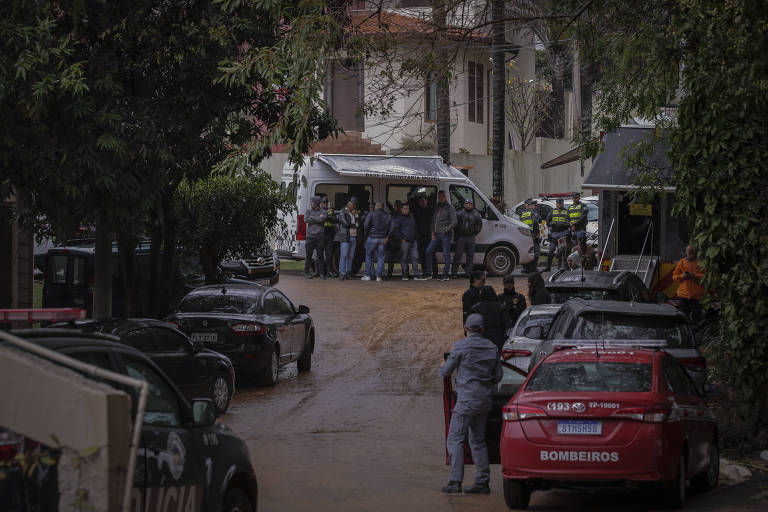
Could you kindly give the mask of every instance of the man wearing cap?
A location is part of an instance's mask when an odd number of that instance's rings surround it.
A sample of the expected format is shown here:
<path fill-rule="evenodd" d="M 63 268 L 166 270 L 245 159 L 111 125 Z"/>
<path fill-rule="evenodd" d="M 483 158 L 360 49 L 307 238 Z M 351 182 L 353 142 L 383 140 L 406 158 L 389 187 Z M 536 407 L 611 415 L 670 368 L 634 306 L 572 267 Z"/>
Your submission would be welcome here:
<path fill-rule="evenodd" d="M 530 272 L 535 272 L 537 267 L 538 261 L 540 254 L 540 229 L 541 219 L 536 210 L 536 204 L 534 200 L 529 198 L 525 200 L 526 209 L 520 215 L 520 220 L 530 227 L 533 241 L 533 253 L 534 257 L 526 270 Z"/>
<path fill-rule="evenodd" d="M 316 271 L 321 277 L 325 278 L 325 259 L 324 254 L 325 228 L 324 224 L 327 219 L 327 211 L 321 207 L 321 198 L 313 195 L 310 199 L 310 207 L 305 213 L 306 230 L 305 261 L 305 277 L 311 279 L 312 275 L 310 267 L 312 260 L 313 252 L 317 251 L 317 266 Z"/>
<path fill-rule="evenodd" d="M 545 270 L 550 272 L 553 258 L 558 248 L 558 241 L 562 238 L 567 237 L 569 232 L 569 217 L 568 212 L 564 206 L 564 200 L 561 198 L 556 198 L 556 208 L 549 214 L 546 222 L 549 229 L 549 247 L 547 263 Z M 564 254 L 568 253 L 567 246 Z M 558 263 L 562 266 L 562 261 Z"/>
<path fill-rule="evenodd" d="M 584 204 L 580 203 L 580 194 L 576 192 L 572 194 L 573 204 L 568 207 L 568 214 L 572 240 L 574 244 L 578 243 L 581 247 L 583 251 L 586 251 L 586 229 L 588 221 L 588 216 L 589 210 Z"/>
<path fill-rule="evenodd" d="M 482 229 L 482 218 L 480 214 L 473 206 L 473 202 L 471 198 L 464 199 L 464 208 L 457 212 L 456 247 L 455 255 L 452 265 L 451 277 L 457 278 L 457 274 L 458 268 L 462 255 L 466 255 L 465 272 L 467 276 L 471 275 L 473 267 L 473 260 L 476 242 L 476 237 Z"/>
<path fill-rule="evenodd" d="M 337 217 L 336 232 L 334 240 L 340 243 L 339 280 L 349 279 L 356 248 L 358 229 L 359 216 L 356 210 L 357 200 L 355 197 L 351 197 L 344 210 L 340 211 Z"/>
<path fill-rule="evenodd" d="M 461 493 L 464 469 L 464 441 L 467 436 L 476 470 L 474 484 L 463 491 L 469 494 L 489 494 L 490 467 L 485 439 L 487 417 L 492 405 L 492 396 L 497 383 L 502 379 L 502 368 L 499 362 L 499 352 L 493 342 L 483 336 L 483 319 L 481 315 L 472 314 L 467 317 L 464 327 L 466 338 L 456 342 L 445 363 L 439 370 L 439 375 L 444 378 L 450 378 L 451 374 L 456 371 L 455 387 L 456 401 L 452 412 L 446 444 L 450 461 L 450 475 L 448 485 L 442 488 L 443 493 Z"/>
<path fill-rule="evenodd" d="M 504 291 L 498 296 L 500 302 L 507 310 L 509 314 L 510 324 L 512 326 L 516 325 L 517 320 L 522 312 L 527 307 L 526 300 L 524 295 L 516 291 L 514 278 L 511 274 L 503 277 L 503 283 Z"/>

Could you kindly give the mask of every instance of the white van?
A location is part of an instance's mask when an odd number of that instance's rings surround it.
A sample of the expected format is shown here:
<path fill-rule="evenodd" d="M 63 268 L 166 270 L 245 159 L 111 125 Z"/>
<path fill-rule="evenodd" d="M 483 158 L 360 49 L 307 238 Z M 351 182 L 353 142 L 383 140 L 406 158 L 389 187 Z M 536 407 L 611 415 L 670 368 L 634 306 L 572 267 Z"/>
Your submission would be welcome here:
<path fill-rule="evenodd" d="M 286 219 L 287 231 L 277 242 L 277 252 L 301 259 L 305 259 L 305 233 L 304 214 L 309 207 L 309 198 L 316 195 L 328 197 L 331 209 L 341 210 L 352 195 L 357 198 L 360 211 L 365 212 L 379 201 L 391 209 L 397 200 L 411 204 L 411 212 L 416 210 L 417 194 L 425 195 L 431 208 L 435 205 L 438 190 L 444 190 L 455 208 L 462 208 L 465 197 L 473 198 L 475 207 L 483 217 L 483 229 L 478 235 L 473 264 L 485 267 L 490 274 L 500 276 L 512 272 L 516 265 L 530 262 L 534 258 L 530 230 L 523 222 L 500 213 L 469 179 L 458 170 L 444 164 L 440 157 L 327 154 L 316 153 L 312 159 L 308 157 L 300 168 L 294 185 L 294 169 L 288 162 L 283 170 L 281 186 L 295 191 L 297 211 Z M 352 270 L 356 274 L 364 260 L 363 244 L 358 243 Z M 334 256 L 333 269 L 338 268 L 338 248 Z M 442 252 L 435 255 L 439 264 L 444 262 Z"/>

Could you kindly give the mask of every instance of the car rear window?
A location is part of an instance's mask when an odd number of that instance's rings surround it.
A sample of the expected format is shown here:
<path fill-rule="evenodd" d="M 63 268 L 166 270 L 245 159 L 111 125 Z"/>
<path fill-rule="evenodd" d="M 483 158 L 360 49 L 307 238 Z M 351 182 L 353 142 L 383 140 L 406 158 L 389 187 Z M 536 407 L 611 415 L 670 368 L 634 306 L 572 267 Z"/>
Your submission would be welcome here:
<path fill-rule="evenodd" d="M 651 392 L 652 380 L 652 364 L 638 363 L 596 362 L 574 362 L 544 363 L 539 366 L 531 377 L 526 387 L 526 391 L 560 391 L 564 392 L 579 391 L 606 392 Z"/>
<path fill-rule="evenodd" d="M 547 332 L 556 314 L 555 312 L 554 314 L 528 315 L 521 318 L 518 324 L 515 332 L 515 336 L 524 336 L 524 330 L 529 327 L 534 326 L 542 326 L 543 332 Z"/>
<path fill-rule="evenodd" d="M 629 340 L 664 340 L 669 347 L 687 347 L 691 341 L 685 334 L 686 324 L 680 319 L 665 317 L 642 316 L 611 313 L 591 312 L 580 316 L 572 329 L 565 337 L 571 339 L 598 340 L 602 339 Z"/>
<path fill-rule="evenodd" d="M 49 255 L 46 264 L 46 273 L 45 278 L 48 284 L 52 283 L 61 284 L 66 283 L 67 265 L 67 255 Z"/>
<path fill-rule="evenodd" d="M 179 312 L 227 313 L 242 314 L 250 314 L 254 313 L 258 302 L 258 298 L 217 294 L 218 295 L 210 295 L 199 294 L 195 295 L 189 295 L 183 299 L 178 308 Z"/>
<path fill-rule="evenodd" d="M 579 298 L 587 300 L 622 300 L 617 290 L 593 289 L 577 287 L 575 288 L 546 288 L 550 295 L 550 303 L 561 304 L 572 298 Z"/>

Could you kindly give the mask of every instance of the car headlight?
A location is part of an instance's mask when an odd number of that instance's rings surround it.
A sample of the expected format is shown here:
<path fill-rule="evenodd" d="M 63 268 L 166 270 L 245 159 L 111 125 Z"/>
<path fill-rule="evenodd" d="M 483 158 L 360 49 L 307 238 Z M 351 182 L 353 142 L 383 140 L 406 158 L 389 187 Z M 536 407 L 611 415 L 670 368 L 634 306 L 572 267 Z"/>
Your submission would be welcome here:
<path fill-rule="evenodd" d="M 520 233 L 525 236 L 532 236 L 532 230 L 528 228 L 519 227 L 517 228 Z"/>

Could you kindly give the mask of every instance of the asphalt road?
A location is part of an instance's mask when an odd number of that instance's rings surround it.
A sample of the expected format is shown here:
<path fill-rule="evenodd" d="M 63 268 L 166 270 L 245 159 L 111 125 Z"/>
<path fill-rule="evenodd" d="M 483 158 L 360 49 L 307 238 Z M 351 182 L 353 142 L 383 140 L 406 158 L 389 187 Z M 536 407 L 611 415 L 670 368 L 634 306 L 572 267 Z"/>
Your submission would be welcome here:
<path fill-rule="evenodd" d="M 278 287 L 296 303 L 309 305 L 318 334 L 311 373 L 298 375 L 294 363 L 282 369 L 279 384 L 274 388 L 240 387 L 223 421 L 245 439 L 249 447 L 260 487 L 259 510 L 264 512 L 285 511 L 506 511 L 503 499 L 500 466 L 492 465 L 491 496 L 444 496 L 439 489 L 448 479 L 444 447 L 445 426 L 442 405 L 442 380 L 436 375 L 443 355 L 461 335 L 460 297 L 467 284 L 464 280 L 445 282 L 374 282 L 322 280 L 283 275 Z M 530 510 L 654 510 L 656 495 L 614 491 L 589 493 L 557 490 L 533 493 Z M 758 478 L 689 499 L 686 509 L 706 511 L 768 511 L 768 479 Z M 465 485 L 471 482 L 473 467 L 466 468 Z M 487 282 L 501 291 L 500 278 Z M 524 290 L 522 278 L 517 290 Z"/>

